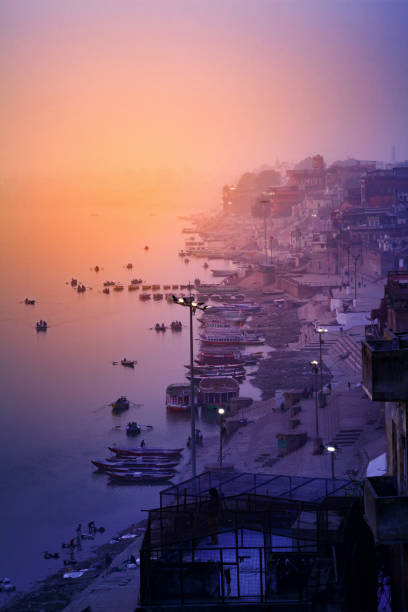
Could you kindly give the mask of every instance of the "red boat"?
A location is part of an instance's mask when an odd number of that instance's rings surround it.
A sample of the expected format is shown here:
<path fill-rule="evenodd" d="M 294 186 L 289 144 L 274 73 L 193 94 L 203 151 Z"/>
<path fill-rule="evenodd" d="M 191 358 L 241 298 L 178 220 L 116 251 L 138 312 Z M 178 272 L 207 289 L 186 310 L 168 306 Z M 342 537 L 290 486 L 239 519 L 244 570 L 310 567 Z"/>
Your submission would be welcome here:
<path fill-rule="evenodd" d="M 138 456 L 163 457 L 174 457 L 180 455 L 184 449 L 181 448 L 177 449 L 165 449 L 157 447 L 141 448 L 125 448 L 109 447 L 110 451 L 118 455 Z"/>
<path fill-rule="evenodd" d="M 142 483 L 149 483 L 157 481 L 166 481 L 171 479 L 175 474 L 168 472 L 166 473 L 164 472 L 156 474 L 147 474 L 140 472 L 129 472 L 125 474 L 121 474 L 114 472 L 107 472 L 108 475 L 112 480 L 121 482 Z"/>
<path fill-rule="evenodd" d="M 121 462 L 105 463 L 97 461 L 91 461 L 91 463 L 101 471 L 125 471 L 134 470 L 147 471 L 151 470 L 168 471 L 173 471 L 173 469 L 179 462 L 171 462 L 163 464 L 157 463 L 134 462 L 126 461 Z"/>

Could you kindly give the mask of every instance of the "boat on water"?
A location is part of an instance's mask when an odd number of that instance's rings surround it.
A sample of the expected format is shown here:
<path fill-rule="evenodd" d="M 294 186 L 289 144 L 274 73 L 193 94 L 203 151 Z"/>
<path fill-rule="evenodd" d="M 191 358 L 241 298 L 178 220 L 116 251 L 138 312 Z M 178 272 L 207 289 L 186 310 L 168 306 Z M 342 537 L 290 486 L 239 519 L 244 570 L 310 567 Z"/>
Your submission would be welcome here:
<path fill-rule="evenodd" d="M 126 434 L 131 436 L 140 434 L 142 429 L 140 425 L 137 422 L 133 421 L 134 422 L 129 422 L 126 427 Z"/>
<path fill-rule="evenodd" d="M 113 472 L 117 473 L 122 474 L 132 473 L 137 471 L 146 474 L 154 474 L 171 473 L 174 475 L 176 471 L 174 467 L 164 466 L 149 466 L 137 464 L 126 467 L 120 467 L 113 465 L 104 464 L 95 465 L 95 462 L 92 462 L 99 471 L 106 472 Z"/>
<path fill-rule="evenodd" d="M 153 295 L 153 299 L 157 301 L 162 300 L 164 296 L 163 295 L 162 293 L 154 293 Z"/>
<path fill-rule="evenodd" d="M 85 285 L 84 285 L 80 283 L 77 287 L 77 291 L 78 293 L 82 293 L 86 291 L 86 289 Z"/>
<path fill-rule="evenodd" d="M 107 287 L 114 286 L 115 284 L 115 282 L 113 281 L 106 281 L 103 283 L 105 287 Z"/>
<path fill-rule="evenodd" d="M 151 294 L 147 293 L 140 293 L 139 295 L 139 299 L 143 301 L 147 301 L 151 299 Z"/>
<path fill-rule="evenodd" d="M 126 266 L 127 269 L 131 269 L 133 268 L 133 264 L 132 263 L 128 263 Z"/>
<path fill-rule="evenodd" d="M 209 331 L 205 334 L 200 334 L 200 339 L 203 344 L 216 346 L 241 345 L 261 345 L 265 343 L 265 337 L 254 333 L 249 333 L 245 331 L 245 333 L 223 333 L 219 330 L 215 330 L 213 331 Z"/>
<path fill-rule="evenodd" d="M 216 408 L 220 407 L 228 408 L 230 400 L 239 397 L 239 383 L 234 379 L 230 377 L 224 377 L 218 379 L 208 378 L 201 380 L 199 386 L 199 392 L 202 406 L 205 408 Z"/>
<path fill-rule="evenodd" d="M 209 266 L 210 265 L 206 262 L 204 262 L 203 266 L 206 270 Z"/>
<path fill-rule="evenodd" d="M 142 283 L 143 282 L 142 279 L 139 279 L 135 278 L 130 281 L 132 285 L 137 285 Z"/>
<path fill-rule="evenodd" d="M 98 265 L 97 264 L 94 268 L 95 273 L 96 272 L 99 272 L 100 269 Z"/>
<path fill-rule="evenodd" d="M 103 291 L 101 291 L 105 294 L 110 294 L 110 290 L 109 287 L 104 287 Z"/>
<path fill-rule="evenodd" d="M 125 358 L 124 357 L 121 361 L 121 365 L 125 367 L 134 368 L 134 367 L 137 362 L 136 360 L 129 360 Z"/>
<path fill-rule="evenodd" d="M 119 292 L 124 290 L 124 286 L 121 284 L 115 284 L 114 289 L 113 287 L 114 291 L 115 291 Z"/>
<path fill-rule="evenodd" d="M 152 286 L 150 285 L 145 285 L 147 284 L 143 285 L 142 286 L 142 291 L 148 291 L 152 289 Z"/>
<path fill-rule="evenodd" d="M 128 291 L 132 291 L 139 290 L 139 286 L 135 284 L 129 284 L 128 287 Z"/>
<path fill-rule="evenodd" d="M 116 401 L 111 404 L 113 413 L 114 412 L 119 413 L 129 409 L 130 405 L 130 403 L 126 396 L 120 396 Z"/>
<path fill-rule="evenodd" d="M 45 320 L 41 320 L 36 323 L 36 329 L 38 332 L 47 331 L 48 327 L 48 325 L 46 321 Z"/>
<path fill-rule="evenodd" d="M 150 459 L 147 461 L 143 458 L 136 458 L 135 456 L 134 460 L 108 461 L 109 460 L 104 461 L 92 460 L 91 463 L 101 471 L 116 471 L 126 469 L 140 470 L 141 471 L 149 469 L 157 469 L 169 471 L 178 465 L 179 461 L 169 461 L 163 462 L 158 459 Z"/>
<path fill-rule="evenodd" d="M 158 481 L 165 481 L 169 480 L 174 477 L 174 473 L 170 472 L 165 473 L 149 474 L 141 472 L 129 472 L 125 474 L 122 474 L 114 472 L 106 472 L 111 479 L 115 481 L 131 483 L 148 483 Z"/>
<path fill-rule="evenodd" d="M 174 457 L 179 456 L 183 452 L 183 448 L 168 449 L 159 447 L 145 447 L 127 448 L 109 447 L 109 450 L 117 455 L 142 456 L 157 456 Z"/>
<path fill-rule="evenodd" d="M 175 383 L 167 386 L 166 391 L 166 405 L 167 409 L 176 412 L 186 412 L 190 410 L 191 406 L 191 383 Z"/>
<path fill-rule="evenodd" d="M 35 305 L 35 300 L 33 299 L 25 298 L 24 303 L 27 305 Z"/>
<path fill-rule="evenodd" d="M 171 330 L 174 331 L 181 331 L 183 326 L 181 321 L 172 321 L 170 325 Z"/>
<path fill-rule="evenodd" d="M 72 277 L 70 283 L 72 287 L 76 287 L 78 283 L 77 279 L 73 278 Z"/>
<path fill-rule="evenodd" d="M 236 273 L 236 271 L 232 270 L 221 270 L 211 269 L 212 275 L 215 277 L 227 277 L 234 276 Z"/>
<path fill-rule="evenodd" d="M 147 244 L 144 248 L 145 251 L 148 251 L 149 250 L 149 246 Z"/>
<path fill-rule="evenodd" d="M 155 327 L 155 331 L 158 332 L 165 332 L 167 328 L 165 324 L 163 322 L 162 324 L 156 323 Z"/>
<path fill-rule="evenodd" d="M 152 291 L 159 291 L 160 289 L 160 284 L 153 284 L 151 288 L 152 288 Z"/>
<path fill-rule="evenodd" d="M 163 290 L 169 290 L 171 289 L 171 285 L 165 284 L 167 285 L 163 285 Z"/>

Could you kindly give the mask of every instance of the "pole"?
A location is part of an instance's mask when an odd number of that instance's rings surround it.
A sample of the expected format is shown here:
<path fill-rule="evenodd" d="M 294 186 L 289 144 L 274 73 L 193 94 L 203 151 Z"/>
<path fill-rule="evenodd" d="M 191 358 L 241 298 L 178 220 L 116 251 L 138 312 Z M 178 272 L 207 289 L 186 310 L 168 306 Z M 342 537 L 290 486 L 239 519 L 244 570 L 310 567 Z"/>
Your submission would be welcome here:
<path fill-rule="evenodd" d="M 320 361 L 319 365 L 320 369 L 320 392 L 324 391 L 323 390 L 323 375 L 322 366 L 323 368 L 322 361 L 322 333 L 324 332 L 320 332 L 319 335 L 319 353 Z"/>
<path fill-rule="evenodd" d="M 315 422 L 316 436 L 317 438 L 319 434 L 318 421 L 318 394 L 317 375 L 317 368 L 315 368 Z"/>
<path fill-rule="evenodd" d="M 265 264 L 268 264 L 267 245 L 267 234 L 266 215 L 266 205 L 264 205 L 264 232 L 265 250 Z"/>
<path fill-rule="evenodd" d="M 222 470 L 222 459 L 223 461 L 222 454 L 222 431 L 223 419 L 221 414 L 220 417 L 220 450 L 219 459 L 220 473 Z"/>
<path fill-rule="evenodd" d="M 195 478 L 196 476 L 196 448 L 195 415 L 194 387 L 194 367 L 193 344 L 193 308 L 190 300 L 189 308 L 190 320 L 190 361 L 191 383 L 191 447 L 192 455 L 191 453 L 192 469 L 192 477 Z"/>
<path fill-rule="evenodd" d="M 335 474 L 334 459 L 335 452 L 331 452 L 331 476 L 333 480 L 335 478 Z"/>
<path fill-rule="evenodd" d="M 350 247 L 348 244 L 347 249 L 347 271 L 348 269 L 347 276 L 347 284 L 349 287 L 350 281 Z"/>

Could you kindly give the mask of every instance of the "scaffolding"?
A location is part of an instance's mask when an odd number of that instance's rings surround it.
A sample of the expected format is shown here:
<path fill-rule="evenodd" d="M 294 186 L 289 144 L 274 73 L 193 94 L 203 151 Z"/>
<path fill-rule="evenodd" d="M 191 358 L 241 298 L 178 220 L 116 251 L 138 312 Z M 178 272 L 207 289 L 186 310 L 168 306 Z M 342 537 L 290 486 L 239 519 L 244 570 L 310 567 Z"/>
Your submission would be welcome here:
<path fill-rule="evenodd" d="M 349 480 L 295 477 L 260 474 L 224 474 L 217 472 L 207 472 L 161 491 L 161 506 L 149 512 L 148 524 L 141 551 L 141 601 L 145 604 L 219 603 L 229 599 L 241 602 L 292 602 L 303 603 L 338 598 L 339 570 L 336 550 L 341 546 L 346 518 L 356 499 Z M 216 516 L 209 492 L 211 488 L 217 488 L 219 504 Z"/>

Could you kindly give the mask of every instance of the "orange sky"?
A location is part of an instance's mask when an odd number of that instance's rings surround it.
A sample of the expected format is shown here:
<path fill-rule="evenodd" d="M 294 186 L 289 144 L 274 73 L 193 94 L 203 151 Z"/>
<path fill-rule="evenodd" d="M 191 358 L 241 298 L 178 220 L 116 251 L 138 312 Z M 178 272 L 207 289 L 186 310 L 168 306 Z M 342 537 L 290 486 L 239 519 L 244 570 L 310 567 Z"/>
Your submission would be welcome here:
<path fill-rule="evenodd" d="M 407 6 L 406 2 L 333 2 L 293 0 L 271 1 L 222 0 L 215 2 L 176 0 L 58 0 L 2 0 L 0 11 L 2 50 L 2 174 L 16 176 L 94 175 L 129 171 L 143 176 L 147 168 L 166 174 L 215 177 L 219 180 L 230 180 L 240 172 L 279 158 L 296 160 L 318 151 L 330 160 L 349 155 L 365 158 L 388 159 L 393 142 L 400 158 L 408 158 L 406 111 L 408 99 Z"/>

